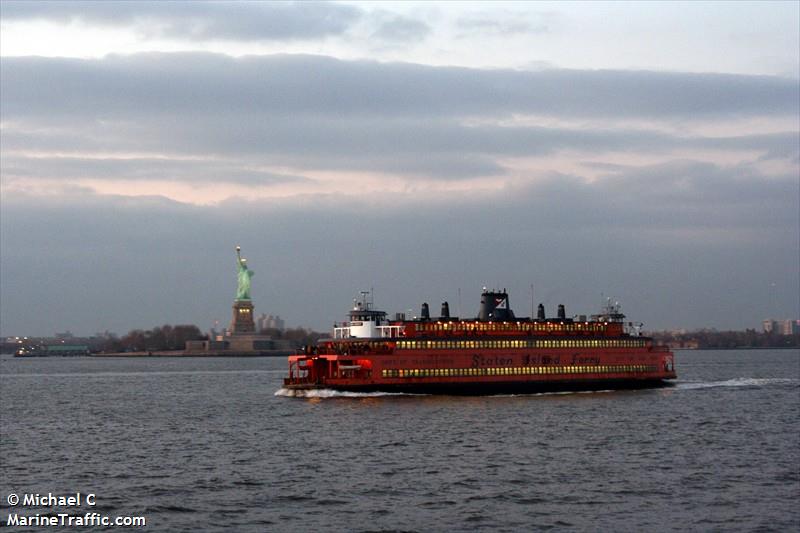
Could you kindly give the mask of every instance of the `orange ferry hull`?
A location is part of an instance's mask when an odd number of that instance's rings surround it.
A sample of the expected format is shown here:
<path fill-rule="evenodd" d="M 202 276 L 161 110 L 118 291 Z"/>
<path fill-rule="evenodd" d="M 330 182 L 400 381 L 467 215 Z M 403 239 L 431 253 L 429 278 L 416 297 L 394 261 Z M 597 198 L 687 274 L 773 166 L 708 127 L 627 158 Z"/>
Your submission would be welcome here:
<path fill-rule="evenodd" d="M 511 353 L 437 354 L 425 350 L 417 353 L 391 354 L 294 355 L 290 357 L 290 377 L 284 380 L 284 387 L 289 390 L 327 389 L 358 392 L 371 392 L 375 391 L 413 393 L 464 394 L 534 393 L 540 392 L 651 388 L 669 386 L 671 380 L 676 378 L 672 353 L 660 347 L 649 347 L 602 354 L 568 351 Z"/>
<path fill-rule="evenodd" d="M 442 316 L 431 320 L 427 304 L 423 304 L 421 319 L 387 321 L 384 312 L 374 310 L 366 299 L 351 309 L 348 322 L 334 329 L 332 337 L 289 357 L 289 375 L 284 381 L 284 388 L 293 391 L 320 389 L 425 393 L 482 394 L 643 388 L 664 386 L 676 377 L 673 353 L 666 347 L 655 344 L 651 338 L 641 336 L 632 323 L 625 324 L 618 305 L 608 305 L 603 312 L 588 319 L 581 314 L 577 319 L 567 318 L 563 306 L 559 306 L 558 317 L 546 318 L 541 303 L 537 318 L 516 318 L 508 305 L 508 293 L 483 290 L 478 318 L 466 320 L 449 316 L 448 303 L 442 303 Z"/>

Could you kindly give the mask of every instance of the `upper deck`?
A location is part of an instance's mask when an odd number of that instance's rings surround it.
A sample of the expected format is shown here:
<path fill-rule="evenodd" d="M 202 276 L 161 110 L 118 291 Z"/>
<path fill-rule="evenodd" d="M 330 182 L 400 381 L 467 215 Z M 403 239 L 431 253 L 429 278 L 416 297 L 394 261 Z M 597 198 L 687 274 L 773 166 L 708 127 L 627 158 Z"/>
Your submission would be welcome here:
<path fill-rule="evenodd" d="M 431 319 L 427 303 L 422 304 L 421 316 L 407 321 L 402 313 L 393 321 L 386 320 L 386 312 L 374 310 L 367 296 L 369 292 L 362 292 L 362 300 L 355 300 L 347 322 L 334 327 L 332 339 L 336 341 L 367 340 L 395 341 L 400 339 L 423 340 L 493 338 L 497 339 L 554 337 L 597 338 L 640 337 L 639 324 L 625 322 L 618 303 L 612 305 L 609 301 L 600 314 L 592 315 L 589 319 L 584 315 L 567 318 L 564 305 L 559 305 L 556 317 L 545 318 L 544 305 L 539 305 L 537 318 L 516 318 L 509 305 L 507 292 L 483 292 L 478 317 L 473 319 L 450 318 L 448 302 L 443 302 L 441 316 Z"/>

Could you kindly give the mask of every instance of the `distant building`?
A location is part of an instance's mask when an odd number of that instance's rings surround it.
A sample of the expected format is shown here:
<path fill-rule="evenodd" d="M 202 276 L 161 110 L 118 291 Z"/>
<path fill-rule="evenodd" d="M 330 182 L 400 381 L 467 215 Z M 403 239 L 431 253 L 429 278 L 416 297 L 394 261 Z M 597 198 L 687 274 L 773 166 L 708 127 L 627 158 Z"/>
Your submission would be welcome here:
<path fill-rule="evenodd" d="M 678 339 L 680 340 L 672 340 L 665 343 L 670 349 L 677 350 L 692 350 L 699 349 L 699 341 L 695 339 L 690 339 L 684 340 Z"/>
<path fill-rule="evenodd" d="M 768 319 L 763 321 L 763 331 L 766 333 L 772 333 L 780 335 L 793 335 L 800 334 L 800 320 L 793 320 L 789 319 L 785 320 L 776 320 Z"/>
<path fill-rule="evenodd" d="M 274 316 L 272 315 L 261 314 L 256 320 L 256 324 L 259 332 L 266 329 L 275 329 L 281 331 L 285 330 L 285 322 L 277 315 Z"/>

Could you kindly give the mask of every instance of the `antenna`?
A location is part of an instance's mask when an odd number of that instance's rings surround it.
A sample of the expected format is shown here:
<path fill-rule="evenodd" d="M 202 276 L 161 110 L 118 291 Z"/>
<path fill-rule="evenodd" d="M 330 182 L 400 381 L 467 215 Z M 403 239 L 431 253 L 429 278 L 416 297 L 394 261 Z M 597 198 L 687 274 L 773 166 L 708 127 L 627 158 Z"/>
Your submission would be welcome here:
<path fill-rule="evenodd" d="M 530 316 L 532 320 L 534 313 L 534 287 L 532 283 L 530 284 L 531 302 L 531 312 Z"/>

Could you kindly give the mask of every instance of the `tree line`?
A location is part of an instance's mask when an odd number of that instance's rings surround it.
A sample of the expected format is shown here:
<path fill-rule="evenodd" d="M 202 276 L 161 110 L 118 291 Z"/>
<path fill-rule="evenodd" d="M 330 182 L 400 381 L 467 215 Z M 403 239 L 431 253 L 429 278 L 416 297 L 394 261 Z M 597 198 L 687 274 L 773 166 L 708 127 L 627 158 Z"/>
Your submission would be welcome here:
<path fill-rule="evenodd" d="M 743 331 L 719 331 L 706 329 L 681 333 L 669 332 L 665 331 L 659 332 L 651 332 L 649 335 L 659 342 L 667 344 L 681 344 L 685 345 L 695 343 L 699 349 L 765 348 L 785 348 L 800 347 L 800 335 L 782 335 L 775 332 L 759 332 L 754 329 L 747 329 Z"/>
<path fill-rule="evenodd" d="M 99 348 L 103 352 L 120 352 L 165 351 L 183 350 L 187 341 L 208 340 L 208 335 L 203 333 L 196 325 L 179 325 L 173 326 L 169 324 L 155 327 L 149 330 L 135 329 L 120 337 L 109 333 Z M 268 336 L 273 339 L 284 339 L 290 341 L 297 347 L 304 345 L 316 343 L 325 334 L 302 328 L 290 328 L 283 330 L 271 328 L 262 330 L 260 334 Z"/>
<path fill-rule="evenodd" d="M 149 330 L 135 329 L 120 337 L 110 334 L 102 347 L 102 351 L 111 352 L 165 351 L 174 350 L 184 350 L 186 341 L 195 340 L 207 340 L 208 336 L 203 334 L 196 325 L 179 325 L 173 326 L 166 324 Z"/>

